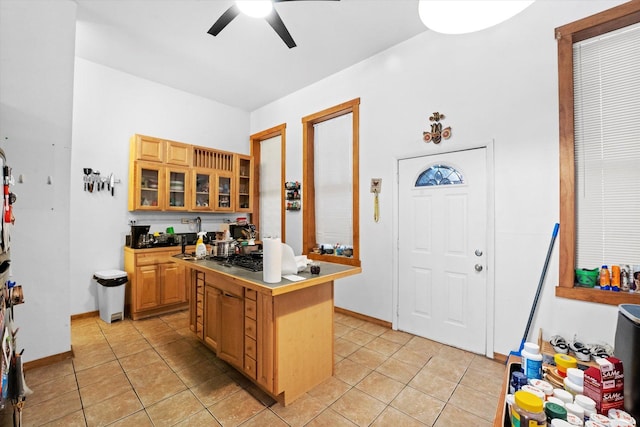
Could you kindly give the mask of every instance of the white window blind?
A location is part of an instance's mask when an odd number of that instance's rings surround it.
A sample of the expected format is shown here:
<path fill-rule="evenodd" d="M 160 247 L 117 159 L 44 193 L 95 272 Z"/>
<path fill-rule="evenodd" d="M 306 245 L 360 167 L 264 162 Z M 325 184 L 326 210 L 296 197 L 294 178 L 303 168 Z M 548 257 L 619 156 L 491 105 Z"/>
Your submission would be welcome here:
<path fill-rule="evenodd" d="M 576 268 L 594 268 L 606 264 L 640 264 L 640 23 L 577 43 L 573 46 L 574 74 L 575 130 Z"/>
<path fill-rule="evenodd" d="M 353 149 L 352 114 L 350 113 L 314 125 L 314 152 L 315 184 L 316 239 L 318 244 L 332 244 L 353 245 L 353 216 L 352 181 Z"/>

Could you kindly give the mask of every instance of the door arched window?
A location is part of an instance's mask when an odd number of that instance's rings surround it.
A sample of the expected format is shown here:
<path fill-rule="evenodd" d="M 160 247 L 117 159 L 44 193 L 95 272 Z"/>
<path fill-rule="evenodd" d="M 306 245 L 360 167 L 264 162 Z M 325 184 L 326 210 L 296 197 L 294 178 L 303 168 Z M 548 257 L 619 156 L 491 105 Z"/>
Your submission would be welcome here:
<path fill-rule="evenodd" d="M 437 164 L 430 167 L 421 173 L 416 180 L 415 187 L 434 186 L 447 185 L 464 184 L 463 175 L 454 168 L 450 166 Z"/>

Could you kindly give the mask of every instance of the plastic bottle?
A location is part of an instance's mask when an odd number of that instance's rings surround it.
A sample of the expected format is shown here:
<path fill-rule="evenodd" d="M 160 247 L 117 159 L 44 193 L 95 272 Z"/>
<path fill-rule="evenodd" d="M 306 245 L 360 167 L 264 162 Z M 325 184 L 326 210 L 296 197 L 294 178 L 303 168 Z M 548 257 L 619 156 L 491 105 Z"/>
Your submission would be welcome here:
<path fill-rule="evenodd" d="M 543 409 L 543 400 L 528 392 L 520 390 L 514 394 L 514 404 L 512 408 L 512 427 L 532 427 L 547 426 L 547 417 Z"/>
<path fill-rule="evenodd" d="M 207 253 L 206 245 L 204 244 L 203 240 L 203 236 L 207 233 L 203 231 L 198 233 L 197 232 L 198 237 L 196 245 L 196 258 L 202 258 L 206 257 Z"/>
<path fill-rule="evenodd" d="M 540 352 L 540 348 L 536 343 L 525 342 L 523 351 L 521 352 L 522 360 L 522 371 L 524 372 L 528 379 L 542 379 L 542 362 L 543 358 Z"/>
<path fill-rule="evenodd" d="M 607 265 L 602 265 L 600 272 L 600 289 L 605 290 L 610 290 L 610 273 Z"/>
<path fill-rule="evenodd" d="M 611 290 L 616 291 L 620 291 L 620 279 L 621 275 L 620 266 L 618 265 L 612 265 L 611 270 L 611 277 L 610 281 L 611 283 Z"/>

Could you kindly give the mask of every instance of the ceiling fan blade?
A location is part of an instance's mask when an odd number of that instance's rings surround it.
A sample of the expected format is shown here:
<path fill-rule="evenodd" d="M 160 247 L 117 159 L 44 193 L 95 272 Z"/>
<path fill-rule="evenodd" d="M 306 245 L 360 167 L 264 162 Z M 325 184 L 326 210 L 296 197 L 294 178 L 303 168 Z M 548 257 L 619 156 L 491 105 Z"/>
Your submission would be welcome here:
<path fill-rule="evenodd" d="M 208 31 L 209 34 L 216 36 L 241 12 L 235 3 L 232 6 L 228 8 L 212 26 Z"/>
<path fill-rule="evenodd" d="M 289 48 L 297 47 L 293 39 L 286 27 L 281 18 L 274 8 L 271 13 L 265 18 L 267 21 L 281 38 Z"/>

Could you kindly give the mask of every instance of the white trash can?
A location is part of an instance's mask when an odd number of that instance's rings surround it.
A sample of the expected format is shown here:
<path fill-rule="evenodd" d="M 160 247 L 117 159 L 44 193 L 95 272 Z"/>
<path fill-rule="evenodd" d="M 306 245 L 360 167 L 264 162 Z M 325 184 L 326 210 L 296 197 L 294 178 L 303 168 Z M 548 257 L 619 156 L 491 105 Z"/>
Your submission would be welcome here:
<path fill-rule="evenodd" d="M 100 317 L 105 323 L 111 323 L 115 320 L 124 320 L 124 314 L 125 287 L 127 282 L 127 272 L 118 270 L 105 270 L 94 273 L 93 278 L 97 284 L 98 298 Z"/>

